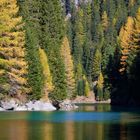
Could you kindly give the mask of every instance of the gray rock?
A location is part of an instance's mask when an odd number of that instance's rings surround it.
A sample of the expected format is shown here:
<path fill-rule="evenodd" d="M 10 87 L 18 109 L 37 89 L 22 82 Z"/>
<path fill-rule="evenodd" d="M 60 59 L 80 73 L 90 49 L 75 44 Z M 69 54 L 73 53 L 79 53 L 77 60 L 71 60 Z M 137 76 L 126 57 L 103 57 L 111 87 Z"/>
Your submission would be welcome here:
<path fill-rule="evenodd" d="M 6 110 L 14 110 L 14 107 L 15 109 L 18 105 L 15 100 L 11 99 L 12 100 L 5 101 L 1 101 L 1 107 Z"/>
<path fill-rule="evenodd" d="M 23 106 L 19 106 L 14 109 L 14 111 L 27 111 L 28 110 L 26 106 L 24 104 Z"/>
<path fill-rule="evenodd" d="M 49 102 L 37 101 L 34 102 L 30 101 L 30 102 L 26 104 L 27 108 L 27 110 L 41 111 L 53 111 L 57 109 L 50 103 Z"/>
<path fill-rule="evenodd" d="M 1 101 L 1 104 L 0 111 L 8 110 L 21 111 L 34 111 L 32 110 L 37 111 L 53 111 L 57 109 L 49 102 L 37 101 L 29 101 L 28 103 L 24 104 L 17 104 L 15 100 L 12 99 L 8 101 Z"/>
<path fill-rule="evenodd" d="M 6 110 L 0 107 L 0 111 L 4 111 Z"/>
<path fill-rule="evenodd" d="M 69 111 L 74 110 L 78 108 L 78 106 L 76 106 L 73 102 L 72 104 L 71 100 L 65 100 L 61 103 L 60 103 L 59 107 L 60 105 L 60 110 L 67 111 Z"/>

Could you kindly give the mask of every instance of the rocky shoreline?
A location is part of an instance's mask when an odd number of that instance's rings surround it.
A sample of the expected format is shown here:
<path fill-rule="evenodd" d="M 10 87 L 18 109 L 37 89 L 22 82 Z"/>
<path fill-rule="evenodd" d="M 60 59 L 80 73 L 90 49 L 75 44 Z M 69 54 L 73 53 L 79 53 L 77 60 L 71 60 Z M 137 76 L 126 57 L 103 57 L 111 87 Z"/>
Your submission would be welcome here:
<path fill-rule="evenodd" d="M 5 101 L 1 101 L 0 104 L 0 111 L 11 111 L 9 110 L 18 111 L 53 111 L 57 109 L 49 102 L 39 101 L 41 100 L 37 101 L 31 101 L 24 103 L 19 103 L 12 99 L 11 100 Z"/>
<path fill-rule="evenodd" d="M 78 106 L 76 106 L 73 102 L 72 104 L 71 100 L 65 100 L 62 102 L 58 103 L 58 105 L 56 106 L 50 101 L 44 102 L 46 101 L 37 100 L 39 101 L 31 101 L 24 103 L 17 102 L 16 100 L 12 99 L 10 100 L 4 101 L 0 101 L 0 111 L 56 111 L 54 110 L 69 111 L 74 110 L 78 108 Z"/>
<path fill-rule="evenodd" d="M 57 110 L 64 111 L 72 111 L 78 109 L 78 106 L 75 104 L 89 103 L 93 104 L 102 103 L 109 103 L 110 105 L 111 100 L 103 101 L 96 101 L 94 97 L 93 98 L 89 97 L 82 96 L 78 96 L 73 100 L 69 100 L 67 99 L 61 102 L 57 102 L 47 101 L 47 102 L 39 100 L 35 101 L 29 101 L 25 103 L 22 103 L 13 99 L 10 99 L 6 101 L 0 101 L 0 111 L 53 111 Z"/>

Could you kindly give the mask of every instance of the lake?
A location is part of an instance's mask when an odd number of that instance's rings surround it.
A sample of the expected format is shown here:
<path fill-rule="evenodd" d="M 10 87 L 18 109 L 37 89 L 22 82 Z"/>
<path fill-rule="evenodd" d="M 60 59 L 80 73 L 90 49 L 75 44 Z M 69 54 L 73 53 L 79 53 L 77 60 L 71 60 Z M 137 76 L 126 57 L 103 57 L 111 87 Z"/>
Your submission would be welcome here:
<path fill-rule="evenodd" d="M 132 108 L 112 107 L 107 104 L 80 104 L 78 110 L 69 112 L 62 111 L 46 112 L 0 112 L 0 140 L 140 140 L 140 112 L 139 108 Z"/>

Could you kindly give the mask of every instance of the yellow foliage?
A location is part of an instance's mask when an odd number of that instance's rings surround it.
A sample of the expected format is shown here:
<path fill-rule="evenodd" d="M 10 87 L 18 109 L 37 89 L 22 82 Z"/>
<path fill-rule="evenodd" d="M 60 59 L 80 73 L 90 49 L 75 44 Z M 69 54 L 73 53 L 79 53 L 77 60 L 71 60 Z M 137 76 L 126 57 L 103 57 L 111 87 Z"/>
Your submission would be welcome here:
<path fill-rule="evenodd" d="M 132 38 L 134 23 L 134 21 L 132 17 L 128 17 L 127 21 L 125 25 L 125 26 L 122 27 L 119 35 L 121 48 L 121 52 L 122 54 L 120 60 L 120 64 L 121 66 L 119 71 L 122 73 L 126 70 L 127 62 L 126 64 L 127 59 L 132 47 L 134 47 L 130 44 L 132 44 Z"/>
<path fill-rule="evenodd" d="M 133 7 L 136 1 L 137 0 L 129 0 L 129 6 L 132 7 Z"/>
<path fill-rule="evenodd" d="M 5 75 L 5 70 L 1 70 L 0 68 L 0 75 L 1 77 L 4 73 Z"/>
<path fill-rule="evenodd" d="M 75 84 L 74 71 L 73 58 L 72 60 L 71 52 L 68 39 L 65 35 L 65 37 L 63 39 L 61 50 L 61 54 L 63 58 L 65 66 L 65 71 L 66 75 L 67 83 L 68 97 L 72 97 L 72 95 L 75 89 Z"/>
<path fill-rule="evenodd" d="M 18 6 L 17 5 L 17 0 L 0 0 L 0 57 L 0 65 L 2 69 L 3 70 L 0 70 L 1 75 L 5 70 L 6 72 L 6 77 L 10 78 L 7 80 L 8 82 L 7 84 L 11 87 L 17 86 L 17 85 L 21 87 L 18 89 L 15 88 L 17 93 L 27 93 L 25 89 L 28 89 L 27 85 L 28 85 L 26 76 L 28 72 L 27 71 L 28 65 L 24 58 L 25 56 L 25 46 L 24 48 L 25 42 L 25 31 L 21 30 L 24 25 L 22 22 L 22 17 L 18 17 L 17 14 L 19 10 Z M 9 92 L 11 96 L 13 94 L 11 93 L 10 92 L 13 90 L 9 90 Z"/>
<path fill-rule="evenodd" d="M 136 14 L 136 18 L 134 18 L 135 23 L 134 27 L 133 38 L 133 48 L 135 51 L 139 51 L 140 49 L 140 44 L 139 46 L 140 39 L 139 35 L 140 37 L 140 8 L 139 8 L 137 13 Z"/>
<path fill-rule="evenodd" d="M 100 72 L 100 74 L 98 78 L 97 85 L 98 87 L 102 89 L 103 88 L 104 80 L 103 74 Z"/>
<path fill-rule="evenodd" d="M 109 23 L 107 13 L 105 10 L 102 15 L 102 26 L 104 30 L 106 30 L 108 26 Z"/>
<path fill-rule="evenodd" d="M 89 84 L 85 75 L 83 76 L 84 84 L 84 94 L 87 98 L 90 94 L 90 89 Z"/>
<path fill-rule="evenodd" d="M 48 95 L 48 93 L 52 92 L 54 88 L 52 80 L 52 76 L 50 70 L 48 62 L 48 59 L 46 54 L 44 50 L 40 48 L 39 47 L 40 60 L 43 68 L 44 82 L 44 91 L 47 97 Z"/>
<path fill-rule="evenodd" d="M 22 77 L 10 72 L 8 72 L 8 76 L 11 82 L 12 80 L 15 84 L 15 82 L 21 85 L 27 85 L 27 79 L 23 77 Z"/>

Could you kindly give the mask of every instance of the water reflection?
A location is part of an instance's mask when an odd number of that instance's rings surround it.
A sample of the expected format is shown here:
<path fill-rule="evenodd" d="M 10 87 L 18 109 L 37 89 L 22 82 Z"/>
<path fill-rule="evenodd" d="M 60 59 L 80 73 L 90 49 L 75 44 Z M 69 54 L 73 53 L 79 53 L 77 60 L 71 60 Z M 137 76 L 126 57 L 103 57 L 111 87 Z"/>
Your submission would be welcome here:
<path fill-rule="evenodd" d="M 89 105 L 83 106 L 81 105 L 80 109 L 75 112 L 19 112 L 0 112 L 0 140 L 139 140 L 140 138 L 139 134 L 140 126 L 140 112 L 112 112 L 110 106 L 98 105 Z M 95 112 L 92 111 L 95 110 Z"/>
<path fill-rule="evenodd" d="M 79 107 L 79 109 L 77 110 L 82 111 L 80 110 L 87 111 L 91 111 L 104 112 L 111 111 L 111 106 L 108 104 L 94 104 L 96 105 L 90 104 L 83 104 L 85 105 L 81 104 L 77 104 Z"/>

